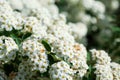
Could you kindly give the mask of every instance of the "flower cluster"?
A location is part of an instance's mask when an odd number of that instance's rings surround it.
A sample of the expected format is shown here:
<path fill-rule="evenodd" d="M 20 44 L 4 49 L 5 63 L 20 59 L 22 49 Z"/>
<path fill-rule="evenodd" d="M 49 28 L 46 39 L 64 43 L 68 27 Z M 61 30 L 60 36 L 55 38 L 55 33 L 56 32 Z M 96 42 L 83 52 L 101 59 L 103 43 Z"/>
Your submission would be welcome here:
<path fill-rule="evenodd" d="M 120 80 L 120 64 L 113 62 L 110 64 L 112 70 L 113 78 L 113 80 Z"/>
<path fill-rule="evenodd" d="M 87 63 L 87 53 L 88 55 L 86 48 L 83 44 L 78 43 L 79 39 L 82 39 L 87 33 L 87 28 L 85 24 L 80 22 L 76 23 L 68 23 L 64 14 L 60 14 L 56 5 L 55 4 L 55 0 L 30 0 L 32 1 L 26 0 L 0 0 L 0 30 L 5 33 L 0 33 L 0 61 L 5 68 L 4 68 L 6 71 L 6 66 L 4 65 L 8 65 L 13 67 L 7 74 L 10 78 L 10 73 L 13 74 L 10 72 L 16 73 L 12 79 L 10 80 L 37 80 L 35 79 L 42 80 L 39 78 L 46 79 L 50 78 L 52 80 L 80 80 L 85 77 L 88 73 L 89 66 Z M 94 68 L 96 68 L 95 75 L 96 73 L 96 79 L 105 80 L 119 80 L 119 74 L 116 74 L 120 72 L 120 71 L 117 63 L 111 63 L 111 59 L 106 52 L 102 50 L 98 51 L 96 50 L 92 50 L 92 57 L 95 62 Z M 95 5 L 87 5 L 85 4 L 84 0 L 82 0 L 82 4 L 86 9 L 90 10 L 94 13 L 99 17 L 103 16 L 104 12 L 104 8 L 103 4 L 98 1 L 92 0 L 91 1 L 90 3 Z M 72 5 L 76 4 L 73 0 L 69 0 L 74 2 Z M 93 23 L 96 22 L 95 18 L 93 22 Z M 1 71 L 0 73 L 0 80 L 1 78 Z M 81 1 L 77 0 L 75 1 L 79 2 Z M 85 1 L 89 1 L 90 0 L 85 0 Z M 48 77 L 48 78 L 44 78 L 44 77 Z M 91 8 L 94 7 L 95 9 Z"/>
<path fill-rule="evenodd" d="M 110 12 L 117 10 L 115 9 L 118 9 L 119 5 L 119 1 L 117 0 L 110 0 L 110 2 L 111 3 L 107 4 L 107 1 L 102 0 L 103 4 L 104 3 L 106 7 L 107 8 L 111 11 Z"/>
<path fill-rule="evenodd" d="M 34 65 L 33 70 L 38 70 L 42 73 L 47 71 L 47 66 L 49 65 L 48 62 L 48 61 L 45 49 L 44 47 L 41 43 L 36 40 L 33 40 L 29 39 L 31 40 L 27 39 L 29 40 L 24 41 L 22 45 L 21 51 L 23 56 L 28 56 L 29 60 L 28 58 L 29 63 L 30 63 Z"/>
<path fill-rule="evenodd" d="M 95 60 L 97 64 L 103 65 L 108 64 L 110 64 L 111 60 L 112 59 L 108 56 L 108 52 L 107 54 L 104 50 L 97 50 L 93 49 L 92 51 L 91 49 L 92 55 L 93 60 Z"/>
<path fill-rule="evenodd" d="M 92 51 L 91 49 L 93 61 L 94 59 L 96 62 L 95 66 L 94 64 L 95 69 L 96 69 L 94 73 L 96 74 L 96 80 L 98 79 L 101 80 L 113 80 L 113 78 L 112 71 L 110 67 L 110 63 L 111 59 L 110 58 L 106 52 L 102 50 L 97 50 L 93 49 Z"/>
<path fill-rule="evenodd" d="M 14 60 L 16 56 L 16 51 L 18 51 L 18 47 L 14 40 L 10 37 L 0 36 L 0 61 L 7 62 L 11 60 Z"/>
<path fill-rule="evenodd" d="M 73 77 L 73 72 L 71 68 L 70 70 L 70 67 L 66 62 L 62 61 L 60 62 L 58 62 L 52 65 L 49 72 L 50 74 L 50 78 L 53 80 L 69 80 L 67 79 L 72 80 L 73 80 L 72 75 Z"/>
<path fill-rule="evenodd" d="M 113 80 L 113 77 L 112 72 L 110 66 L 106 65 L 101 65 L 97 64 L 95 65 L 96 71 L 94 72 L 96 75 L 96 80 Z"/>
<path fill-rule="evenodd" d="M 88 68 L 87 61 L 87 52 L 85 47 L 81 44 L 75 43 L 73 46 L 73 53 L 74 53 L 72 58 L 69 59 L 69 60 L 72 65 L 73 66 L 71 66 L 74 72 L 74 75 L 75 73 L 78 78 L 82 78 L 86 73 Z"/>
<path fill-rule="evenodd" d="M 73 19 L 78 22 L 81 21 L 84 23 L 88 23 L 87 24 L 91 23 L 95 23 L 96 22 L 95 19 L 96 21 L 98 17 L 98 19 L 103 19 L 105 16 L 104 12 L 105 14 L 105 6 L 101 1 L 95 0 L 67 0 L 67 3 L 70 5 L 67 5 L 71 8 L 68 8 L 68 10 L 72 8 L 76 8 L 74 10 L 74 12 L 70 12 L 70 13 L 65 12 L 66 16 L 67 14 L 68 19 L 72 20 Z M 86 11 L 91 12 L 93 15 L 86 13 Z M 72 15 L 75 13 L 77 15 Z M 94 20 L 95 22 L 93 22 Z"/>
<path fill-rule="evenodd" d="M 4 1 L 6 0 L 1 0 L 0 3 L 0 30 L 3 31 L 3 30 L 10 31 L 14 28 L 16 28 L 17 21 L 14 16 L 14 14 L 11 7 L 9 6 L 8 2 Z"/>
<path fill-rule="evenodd" d="M 26 40 L 23 42 L 21 48 L 22 46 L 21 51 L 23 58 L 23 60 L 24 60 L 24 57 L 27 57 L 27 60 L 26 61 L 21 61 L 23 62 L 21 63 L 20 64 L 18 70 L 19 70 L 18 75 L 17 74 L 16 79 L 18 79 L 22 80 L 26 79 L 27 76 L 28 79 L 32 78 L 32 77 L 35 73 L 35 71 L 40 71 L 38 72 L 43 73 L 47 71 L 47 66 L 48 68 L 49 63 L 46 53 L 44 46 L 39 42 L 38 43 L 37 39 L 30 39 Z M 31 74 L 28 73 L 31 72 Z"/>
<path fill-rule="evenodd" d="M 119 75 L 120 71 L 120 65 L 114 62 L 111 62 L 111 59 L 105 51 L 101 50 L 97 50 L 93 49 L 92 51 L 91 49 L 93 61 L 94 59 L 96 62 L 94 66 L 95 70 L 96 69 L 94 73 L 96 74 L 96 80 L 119 80 L 120 79 Z"/>
<path fill-rule="evenodd" d="M 48 12 L 49 10 L 51 14 L 58 14 L 59 10 L 58 12 L 58 7 L 54 4 L 55 2 L 55 0 L 44 0 L 46 1 L 42 0 L 30 0 L 32 1 L 26 0 L 8 0 L 9 3 L 14 10 L 17 10 L 21 12 L 22 14 L 26 16 L 30 14 L 33 9 L 41 9 L 39 8 L 44 7 L 48 9 Z"/>
<path fill-rule="evenodd" d="M 79 22 L 75 24 L 73 23 L 69 23 L 69 25 L 71 28 L 70 27 L 71 31 L 70 29 L 72 35 L 73 35 L 76 41 L 78 40 L 78 41 L 84 37 L 87 33 L 87 25 L 84 24 L 80 22 Z"/>

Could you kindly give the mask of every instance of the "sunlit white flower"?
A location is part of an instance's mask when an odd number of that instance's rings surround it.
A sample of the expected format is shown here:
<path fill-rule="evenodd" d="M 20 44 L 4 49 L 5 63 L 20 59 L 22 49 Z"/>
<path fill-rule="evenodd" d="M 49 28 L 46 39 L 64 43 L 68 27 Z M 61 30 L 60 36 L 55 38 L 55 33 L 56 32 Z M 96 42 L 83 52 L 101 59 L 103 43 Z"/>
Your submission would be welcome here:
<path fill-rule="evenodd" d="M 11 61 L 9 60 L 14 60 L 14 59 L 16 55 L 16 51 L 18 51 L 18 47 L 14 40 L 12 38 L 3 36 L 0 36 L 0 60 L 6 62 Z"/>
<path fill-rule="evenodd" d="M 93 60 L 97 61 L 95 62 L 102 65 L 106 64 L 110 64 L 111 60 L 112 59 L 108 56 L 108 52 L 107 54 L 104 50 L 97 50 L 93 49 L 92 51 L 91 49 L 92 55 Z"/>
<path fill-rule="evenodd" d="M 96 80 L 115 80 L 113 78 L 112 71 L 110 67 L 110 65 L 101 65 L 97 64 L 94 66 L 96 70 L 95 71 L 94 73 L 96 74 Z"/>
<path fill-rule="evenodd" d="M 34 71 L 35 70 L 39 70 L 41 74 L 42 73 L 47 71 L 47 68 L 49 64 L 47 56 L 45 50 L 44 46 L 39 42 L 38 43 L 37 39 L 29 39 L 25 41 L 22 43 L 22 46 L 21 51 L 23 56 L 28 56 L 28 58 L 29 64 L 30 62 L 33 67 L 31 70 Z"/>
<path fill-rule="evenodd" d="M 71 68 L 70 70 L 70 66 L 66 63 L 63 61 L 55 63 L 51 66 L 51 67 L 49 71 L 50 77 L 52 80 L 59 80 L 57 79 L 62 80 L 69 80 L 67 79 L 72 80 L 73 80 L 72 75 L 73 77 L 73 72 Z"/>
<path fill-rule="evenodd" d="M 110 64 L 111 70 L 112 68 L 113 80 L 120 80 L 120 64 L 113 62 Z"/>
<path fill-rule="evenodd" d="M 81 22 L 75 24 L 73 23 L 68 24 L 70 25 L 72 34 L 75 38 L 76 39 L 78 40 L 85 36 L 87 33 L 87 26 L 83 23 L 79 23 Z"/>

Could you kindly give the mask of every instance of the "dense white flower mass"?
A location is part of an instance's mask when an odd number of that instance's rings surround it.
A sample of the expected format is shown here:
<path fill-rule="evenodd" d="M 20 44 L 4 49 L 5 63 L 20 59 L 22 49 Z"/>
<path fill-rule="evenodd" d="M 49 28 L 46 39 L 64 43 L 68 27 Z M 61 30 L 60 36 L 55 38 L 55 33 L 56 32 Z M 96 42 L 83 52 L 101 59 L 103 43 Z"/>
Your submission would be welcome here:
<path fill-rule="evenodd" d="M 102 1 L 106 7 L 107 9 L 108 7 L 110 11 L 114 11 L 119 8 L 119 0 L 110 0 L 110 1 L 109 5 L 108 2 L 104 0 L 102 0 Z"/>
<path fill-rule="evenodd" d="M 22 28 L 21 32 L 25 33 L 29 32 L 27 33 L 32 33 L 38 35 L 38 34 L 42 37 L 44 37 L 46 34 L 46 29 L 41 25 L 39 20 L 35 17 L 26 17 L 24 22 L 23 25 L 23 30 Z"/>
<path fill-rule="evenodd" d="M 16 27 L 17 22 L 14 16 L 13 15 L 12 9 L 9 5 L 5 0 L 0 0 L 0 30 L 3 31 L 3 30 L 10 31 L 14 28 Z"/>
<path fill-rule="evenodd" d="M 32 40 L 33 39 L 29 39 L 25 41 L 24 41 L 22 45 L 21 51 L 23 56 L 28 56 L 28 62 L 32 64 L 30 65 L 34 65 L 33 66 L 32 70 L 38 70 L 42 73 L 47 71 L 47 68 L 49 64 L 45 49 L 43 45 L 41 43 L 34 39 Z"/>
<path fill-rule="evenodd" d="M 79 22 L 75 23 L 71 22 L 68 23 L 65 15 L 59 12 L 58 8 L 55 4 L 56 0 L 0 0 L 0 32 L 0 46 L 0 62 L 5 64 L 3 64 L 6 70 L 6 64 L 13 67 L 7 74 L 9 78 L 10 76 L 10 72 L 14 72 L 17 74 L 9 80 L 49 80 L 81 80 L 87 76 L 93 75 L 89 72 L 90 68 L 90 66 L 96 69 L 95 70 L 94 72 L 96 80 L 120 80 L 120 65 L 116 63 L 112 62 L 111 64 L 111 59 L 108 55 L 104 50 L 94 50 L 96 49 L 91 50 L 92 59 L 93 63 L 95 62 L 94 66 L 87 60 L 88 56 L 87 50 L 85 46 L 77 42 L 79 41 L 85 37 L 87 33 L 87 25 L 93 23 L 91 24 L 96 24 L 98 19 L 98 18 L 103 19 L 104 17 L 105 7 L 102 2 L 94 0 L 67 0 L 68 3 L 70 3 L 70 6 L 74 6 L 77 4 L 79 5 L 77 11 L 76 15 L 79 21 Z M 94 14 L 96 16 L 92 16 L 85 13 L 85 12 L 89 11 Z M 1 71 L 0 74 L 0 80 L 2 79 L 1 76 Z M 80 5 L 82 5 L 83 10 L 80 6 Z M 67 16 L 72 14 L 66 13 L 68 14 Z M 0 64 L 0 68 L 1 70 L 1 66 Z M 46 77 L 48 78 L 43 78 Z"/>
<path fill-rule="evenodd" d="M 95 4 L 92 4 L 96 1 L 94 0 L 82 0 L 82 2 L 83 6 L 87 9 L 92 9 Z"/>
<path fill-rule="evenodd" d="M 118 0 L 112 0 L 111 5 L 112 9 L 115 10 L 119 7 L 119 3 Z"/>
<path fill-rule="evenodd" d="M 73 57 L 73 53 L 74 55 L 73 51 L 72 44 L 68 42 L 64 41 L 59 41 L 61 40 L 57 41 L 53 44 L 54 48 L 53 50 L 59 57 L 64 58 L 69 57 L 69 58 Z"/>
<path fill-rule="evenodd" d="M 25 21 L 23 25 L 23 30 L 21 31 L 25 33 L 26 32 L 33 33 L 37 32 L 38 29 L 37 29 L 39 25 L 38 24 L 38 20 L 34 17 L 29 17 L 25 18 Z"/>
<path fill-rule="evenodd" d="M 68 4 L 69 8 L 68 9 L 66 7 L 66 10 L 70 11 L 69 10 L 74 9 L 74 13 L 73 11 L 69 12 L 65 11 L 65 13 L 67 13 L 68 20 L 69 19 L 72 21 L 74 18 L 76 22 L 81 22 L 79 21 L 86 22 L 88 23 L 86 24 L 95 24 L 97 23 L 92 23 L 92 20 L 90 18 L 100 19 L 104 19 L 105 15 L 105 6 L 101 1 L 97 0 L 67 0 L 67 2 L 69 5 Z M 88 14 L 90 13 L 89 12 L 93 14 L 94 15 Z M 88 13 L 86 12 L 87 10 L 88 12 Z M 77 15 L 74 15 L 75 14 Z"/>
<path fill-rule="evenodd" d="M 112 70 L 110 66 L 111 59 L 108 55 L 104 50 L 97 50 L 93 49 L 92 51 L 91 49 L 93 61 L 94 59 L 96 61 L 96 65 L 95 63 L 94 67 L 96 69 L 94 73 L 96 74 L 96 80 L 114 80 L 113 77 Z"/>
<path fill-rule="evenodd" d="M 96 74 L 96 80 L 115 80 L 113 78 L 112 71 L 109 65 L 103 65 L 97 64 L 94 66 L 96 69 L 94 73 Z"/>
<path fill-rule="evenodd" d="M 49 71 L 50 74 L 50 78 L 53 80 L 73 80 L 72 75 L 73 77 L 73 72 L 71 68 L 70 70 L 70 67 L 66 62 L 62 61 L 60 62 L 58 62 L 52 65 Z"/>
<path fill-rule="evenodd" d="M 104 4 L 99 1 L 96 1 L 92 3 L 94 4 L 91 9 L 96 15 L 97 13 L 97 16 L 101 19 L 103 19 L 104 18 L 105 8 Z"/>
<path fill-rule="evenodd" d="M 93 49 L 92 51 L 91 49 L 92 55 L 93 60 L 95 60 L 97 64 L 105 65 L 106 64 L 110 64 L 111 60 L 111 59 L 108 54 L 109 53 L 107 53 L 103 50 L 97 50 Z"/>
<path fill-rule="evenodd" d="M 24 4 L 22 4 L 22 0 L 8 0 L 8 1 L 13 9 L 15 9 L 22 10 L 24 7 L 23 8 Z M 19 3 L 19 4 L 18 5 L 18 3 Z"/>
<path fill-rule="evenodd" d="M 32 67 L 27 61 L 23 61 L 23 62 L 19 64 L 18 70 L 19 72 L 18 71 L 17 76 L 14 76 L 16 77 L 12 80 L 30 80 L 31 76 L 32 78 L 33 72 L 31 71 Z"/>
<path fill-rule="evenodd" d="M 33 9 L 30 14 L 31 16 L 35 16 L 37 19 L 41 21 L 41 24 L 46 25 L 44 26 L 49 25 L 50 25 L 52 20 L 51 21 L 51 16 L 49 12 L 46 8 L 42 7 L 39 9 Z"/>
<path fill-rule="evenodd" d="M 69 58 L 68 61 L 71 61 L 69 62 L 73 65 L 71 66 L 74 72 L 75 75 L 76 73 L 77 77 L 81 78 L 86 74 L 88 67 L 87 62 L 86 64 L 87 58 L 87 52 L 85 47 L 81 44 L 76 43 L 76 44 L 73 45 L 73 53 L 74 53 L 72 58 Z"/>
<path fill-rule="evenodd" d="M 71 28 L 71 34 L 76 38 L 74 39 L 79 40 L 87 34 L 87 26 L 83 23 L 79 23 L 81 22 L 75 24 L 73 23 L 69 23 L 69 25 Z"/>
<path fill-rule="evenodd" d="M 120 64 L 113 62 L 110 64 L 111 70 L 112 68 L 113 80 L 120 80 Z"/>
<path fill-rule="evenodd" d="M 16 55 L 16 51 L 18 50 L 18 47 L 14 40 L 10 37 L 0 36 L 0 61 L 7 62 L 11 60 L 15 60 L 14 59 Z"/>

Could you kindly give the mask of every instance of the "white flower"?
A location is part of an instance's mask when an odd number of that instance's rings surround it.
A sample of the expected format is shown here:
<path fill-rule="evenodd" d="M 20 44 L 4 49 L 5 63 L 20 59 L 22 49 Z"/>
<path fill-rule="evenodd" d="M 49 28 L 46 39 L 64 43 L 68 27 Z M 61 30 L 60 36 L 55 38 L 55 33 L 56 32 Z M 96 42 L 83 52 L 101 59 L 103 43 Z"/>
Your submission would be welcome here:
<path fill-rule="evenodd" d="M 120 64 L 113 62 L 110 64 L 111 70 L 112 68 L 113 80 L 120 80 Z"/>
<path fill-rule="evenodd" d="M 40 20 L 42 25 L 44 26 L 48 26 L 51 25 L 51 21 L 52 21 L 50 13 L 51 12 L 47 11 L 49 10 L 43 7 L 38 8 L 40 9 L 33 9 L 31 13 L 30 14 L 30 15 L 35 17 L 39 20 Z"/>
<path fill-rule="evenodd" d="M 111 59 L 108 54 L 109 53 L 107 53 L 103 50 L 97 50 L 93 49 L 92 51 L 91 49 L 92 55 L 92 59 L 96 61 L 96 63 L 103 65 L 106 64 L 110 64 L 111 60 Z"/>
<path fill-rule="evenodd" d="M 117 0 L 112 0 L 111 2 L 111 6 L 113 10 L 114 10 L 118 9 L 119 5 L 119 1 Z"/>
<path fill-rule="evenodd" d="M 17 74 L 13 80 L 29 80 L 34 74 L 35 73 L 31 71 L 32 67 L 28 61 L 22 61 L 19 65 L 18 69 L 18 73 Z"/>
<path fill-rule="evenodd" d="M 34 71 L 35 70 L 39 70 L 41 74 L 42 73 L 47 71 L 47 68 L 49 64 L 47 56 L 45 50 L 44 46 L 39 42 L 38 41 L 37 39 L 29 39 L 25 41 L 22 43 L 22 46 L 21 51 L 23 56 L 28 56 L 28 62 L 32 64 L 31 65 L 34 67 L 30 70 Z"/>
<path fill-rule="evenodd" d="M 92 11 L 96 14 L 97 14 L 100 19 L 103 19 L 104 17 L 105 10 L 105 6 L 102 2 L 98 1 L 94 1 L 93 5 L 94 4 L 92 7 Z"/>
<path fill-rule="evenodd" d="M 83 6 L 87 9 L 91 9 L 94 4 L 94 1 L 96 0 L 82 0 L 82 2 Z"/>
<path fill-rule="evenodd" d="M 78 16 L 78 17 L 83 23 L 87 24 L 91 23 L 91 21 L 92 17 L 89 15 L 82 12 L 80 12 Z"/>
<path fill-rule="evenodd" d="M 108 55 L 108 53 L 107 53 L 103 50 L 97 50 L 93 49 L 92 51 L 91 49 L 92 55 L 92 59 L 96 62 L 94 66 L 95 70 L 96 69 L 94 73 L 96 74 L 96 80 L 113 80 L 113 76 L 111 67 L 110 66 L 111 59 Z"/>
<path fill-rule="evenodd" d="M 112 69 L 111 71 L 110 65 L 101 65 L 97 64 L 94 66 L 96 69 L 94 73 L 96 74 L 96 80 L 113 80 Z"/>
<path fill-rule="evenodd" d="M 24 6 L 22 2 L 22 0 L 7 0 L 13 9 L 22 10 Z"/>
<path fill-rule="evenodd" d="M 73 72 L 71 68 L 70 70 L 70 66 L 66 63 L 63 61 L 55 63 L 51 66 L 51 67 L 49 71 L 50 77 L 52 80 L 59 80 L 57 79 L 62 80 L 73 80 L 72 75 L 73 77 Z"/>
<path fill-rule="evenodd" d="M 3 36 L 0 36 L 0 60 L 6 62 L 11 61 L 9 60 L 14 60 L 15 56 L 16 56 L 16 52 L 18 49 L 18 47 L 14 40 L 12 38 Z"/>
<path fill-rule="evenodd" d="M 5 12 L 5 11 L 11 13 L 12 11 L 12 9 L 6 0 L 0 0 L 0 11 Z"/>
<path fill-rule="evenodd" d="M 10 31 L 14 28 L 16 27 L 17 22 L 14 16 L 12 9 L 6 1 L 4 0 L 5 1 L 0 1 L 0 30 L 4 31 L 2 30 Z"/>
<path fill-rule="evenodd" d="M 77 40 L 81 39 L 83 37 L 87 34 L 87 26 L 83 23 L 80 22 L 75 24 L 73 23 L 69 23 L 71 30 L 72 34 L 75 38 Z"/>
<path fill-rule="evenodd" d="M 34 35 L 38 35 L 42 37 L 46 35 L 46 28 L 45 30 L 44 26 L 41 25 L 39 21 L 36 17 L 28 17 L 26 18 L 25 19 L 25 20 L 23 24 L 23 30 L 22 28 L 21 32 L 25 33 L 29 32 L 27 33 L 33 33 Z"/>
<path fill-rule="evenodd" d="M 17 30 L 21 30 L 23 27 L 23 23 L 24 25 L 25 20 L 24 16 L 20 13 L 16 12 L 14 12 L 14 15 L 16 19 L 17 23 L 15 27 L 13 27 Z"/>
<path fill-rule="evenodd" d="M 54 15 L 59 14 L 59 10 L 57 6 L 53 4 L 54 5 L 49 5 L 46 7 L 49 11 L 51 14 L 52 15 Z"/>
<path fill-rule="evenodd" d="M 38 26 L 38 22 L 37 18 L 33 17 L 29 17 L 25 18 L 24 24 L 23 27 L 24 25 L 22 32 L 23 32 L 26 33 L 24 32 L 35 33 L 36 32 L 35 29 L 38 30 L 36 29 Z"/>
<path fill-rule="evenodd" d="M 53 52 L 56 53 L 57 56 L 63 58 L 69 57 L 69 58 L 73 57 L 73 53 L 74 55 L 73 50 L 72 44 L 73 46 L 73 44 L 66 41 L 59 40 L 55 42 L 54 41 L 53 48 Z"/>
<path fill-rule="evenodd" d="M 74 53 L 73 51 L 74 55 L 73 53 L 74 56 L 73 57 L 68 59 L 68 63 L 69 61 L 72 65 L 71 68 L 73 69 L 74 73 L 77 77 L 82 78 L 86 73 L 88 68 L 87 61 L 87 52 L 85 47 L 81 44 L 80 44 L 77 43 L 73 45 L 73 49 Z"/>
<path fill-rule="evenodd" d="M 52 23 L 53 21 L 52 25 L 48 26 L 47 33 L 50 34 L 54 35 L 55 37 L 61 40 L 67 41 L 71 43 L 75 43 L 73 42 L 75 41 L 73 36 L 69 33 L 69 27 L 70 26 L 66 25 L 66 21 L 65 16 L 61 15 L 55 15 L 54 17 L 53 15 L 53 19 Z"/>
<path fill-rule="evenodd" d="M 25 4 L 25 9 L 26 7 L 29 11 L 29 9 L 33 9 L 40 8 L 40 6 L 38 0 L 30 0 L 32 1 L 26 0 L 22 0 L 23 4 L 24 6 Z"/>

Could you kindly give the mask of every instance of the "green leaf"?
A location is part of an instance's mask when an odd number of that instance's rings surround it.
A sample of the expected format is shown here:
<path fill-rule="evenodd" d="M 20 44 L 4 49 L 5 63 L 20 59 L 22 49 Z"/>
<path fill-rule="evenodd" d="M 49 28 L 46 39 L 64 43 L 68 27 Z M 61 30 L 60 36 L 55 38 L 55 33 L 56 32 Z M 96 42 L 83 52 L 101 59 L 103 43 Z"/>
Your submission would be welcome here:
<path fill-rule="evenodd" d="M 60 61 L 63 60 L 56 55 L 52 55 L 51 53 L 51 55 L 55 62 L 56 61 Z"/>
<path fill-rule="evenodd" d="M 91 60 L 91 56 L 90 53 L 87 53 L 87 61 L 90 61 Z"/>
<path fill-rule="evenodd" d="M 118 27 L 111 27 L 112 31 L 116 32 L 120 32 L 120 28 Z"/>
<path fill-rule="evenodd" d="M 46 49 L 46 50 L 50 52 L 51 51 L 51 47 L 50 46 L 47 42 L 48 41 L 42 40 L 42 43 Z"/>
<path fill-rule="evenodd" d="M 13 34 L 10 34 L 10 38 L 11 37 L 14 39 L 18 46 L 19 46 L 21 42 L 20 38 L 18 38 L 15 34 L 11 33 Z"/>

